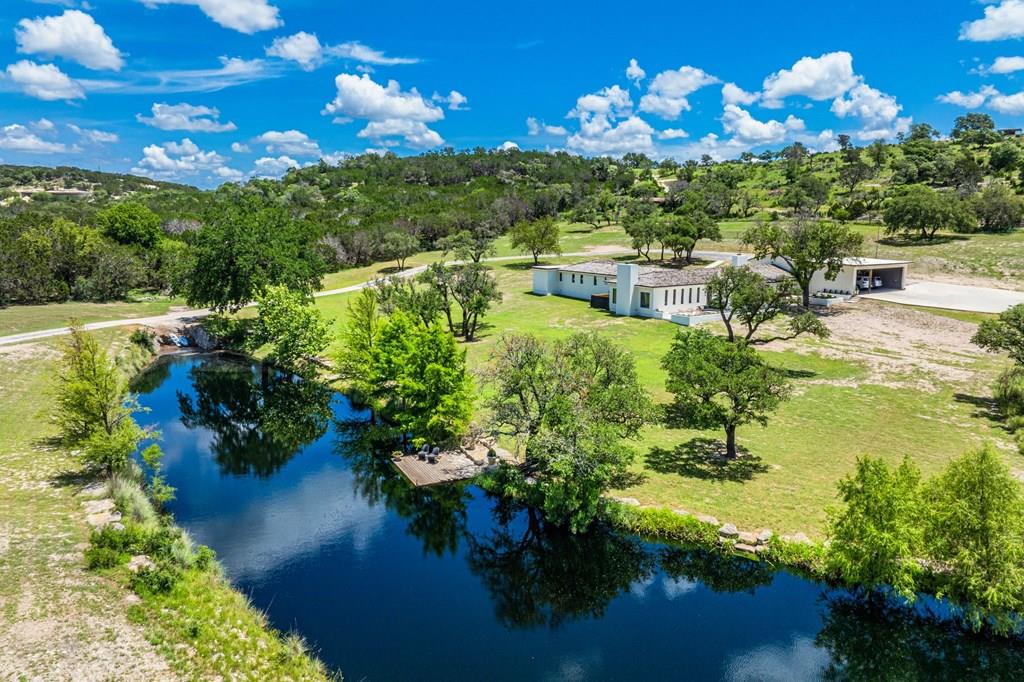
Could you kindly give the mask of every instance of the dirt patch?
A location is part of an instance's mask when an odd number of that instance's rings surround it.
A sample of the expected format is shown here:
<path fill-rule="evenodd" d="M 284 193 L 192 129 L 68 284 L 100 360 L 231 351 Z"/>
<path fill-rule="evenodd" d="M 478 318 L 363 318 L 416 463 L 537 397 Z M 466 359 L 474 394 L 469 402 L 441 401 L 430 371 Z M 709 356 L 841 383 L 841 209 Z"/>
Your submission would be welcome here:
<path fill-rule="evenodd" d="M 32 359 L 47 358 L 55 358 L 59 356 L 59 351 L 52 346 L 48 345 L 33 343 L 27 343 L 25 344 L 18 344 L 4 345 L 0 346 L 0 360 L 14 362 L 18 362 Z"/>
<path fill-rule="evenodd" d="M 830 340 L 811 346 L 798 340 L 769 343 L 764 348 L 802 352 L 815 352 L 825 357 L 857 362 L 867 368 L 869 377 L 853 384 L 869 383 L 894 387 L 910 387 L 931 392 L 939 390 L 938 383 L 973 383 L 977 375 L 973 363 L 981 351 L 969 341 L 977 328 L 974 324 L 904 307 L 862 299 L 853 303 L 837 306 L 821 317 L 832 333 Z M 829 383 L 851 384 L 851 380 L 847 379 Z"/>
<path fill-rule="evenodd" d="M 594 245 L 585 247 L 584 251 L 588 253 L 597 254 L 620 254 L 632 251 L 627 246 L 619 245 Z"/>

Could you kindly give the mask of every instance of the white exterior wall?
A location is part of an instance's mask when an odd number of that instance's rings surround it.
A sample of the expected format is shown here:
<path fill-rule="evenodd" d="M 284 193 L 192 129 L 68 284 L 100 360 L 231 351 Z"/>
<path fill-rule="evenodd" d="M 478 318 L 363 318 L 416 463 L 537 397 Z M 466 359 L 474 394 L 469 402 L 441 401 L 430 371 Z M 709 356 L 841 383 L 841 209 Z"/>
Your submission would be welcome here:
<path fill-rule="evenodd" d="M 859 268 L 852 266 L 844 266 L 833 280 L 825 279 L 825 270 L 818 270 L 812 277 L 810 285 L 810 292 L 811 294 L 828 289 L 851 292 L 851 294 L 856 293 L 856 273 Z"/>
<path fill-rule="evenodd" d="M 631 316 L 636 314 L 640 311 L 639 304 L 639 294 L 637 286 L 639 275 L 639 267 L 634 264 L 618 264 L 616 274 L 616 302 L 612 307 L 616 315 Z"/>
<path fill-rule="evenodd" d="M 557 293 L 557 280 L 558 270 L 553 268 L 535 268 L 532 270 L 533 284 L 533 293 L 539 295 L 548 295 Z"/>
<path fill-rule="evenodd" d="M 610 288 L 605 275 L 595 275 L 569 272 L 565 271 L 558 271 L 554 281 L 555 293 L 564 296 L 589 301 L 593 294 L 610 294 Z"/>
<path fill-rule="evenodd" d="M 657 311 L 672 313 L 695 310 L 707 305 L 707 294 L 705 286 L 701 285 L 686 286 L 657 288 L 652 290 L 654 297 L 653 306 Z M 675 299 L 672 298 L 675 291 Z"/>

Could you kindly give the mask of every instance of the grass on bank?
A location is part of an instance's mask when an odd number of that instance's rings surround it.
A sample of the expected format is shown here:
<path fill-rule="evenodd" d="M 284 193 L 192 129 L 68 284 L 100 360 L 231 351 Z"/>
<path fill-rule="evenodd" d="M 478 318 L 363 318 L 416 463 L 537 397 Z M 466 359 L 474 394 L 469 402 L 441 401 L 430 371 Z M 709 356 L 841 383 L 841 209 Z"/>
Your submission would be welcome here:
<path fill-rule="evenodd" d="M 739 442 L 750 454 L 725 468 L 709 462 L 706 445 L 723 437 L 718 431 L 691 431 L 652 426 L 644 431 L 629 484 L 614 493 L 652 504 L 713 515 L 747 529 L 769 527 L 778 533 L 803 532 L 818 538 L 823 534 L 827 507 L 837 502 L 835 482 L 852 471 L 857 456 L 871 454 L 896 464 L 906 453 L 914 460 L 926 476 L 936 473 L 948 462 L 986 439 L 1008 444 L 1006 433 L 984 413 L 984 400 L 1003 359 L 980 352 L 947 358 L 951 367 L 968 369 L 971 379 L 957 382 L 909 370 L 902 376 L 873 377 L 869 364 L 886 362 L 894 353 L 880 337 L 875 348 L 865 350 L 868 360 L 843 358 L 841 340 L 800 340 L 782 350 L 762 350 L 769 361 L 792 372 L 795 395 L 773 416 L 767 429 L 755 425 L 740 427 Z M 634 354 L 641 380 L 659 403 L 668 402 L 660 361 L 678 327 L 665 321 L 618 317 L 590 308 L 585 302 L 557 297 L 538 297 L 531 294 L 530 262 L 492 264 L 505 299 L 486 317 L 480 340 L 466 346 L 471 368 L 483 367 L 501 333 L 531 333 L 551 340 L 585 329 L 607 334 Z M 317 305 L 330 317 L 342 321 L 350 295 L 319 299 Z"/>
<path fill-rule="evenodd" d="M 89 670 L 118 679 L 151 673 L 157 679 L 167 667 L 187 679 L 325 679 L 319 663 L 301 651 L 297 641 L 270 630 L 264 617 L 216 571 L 190 569 L 168 595 L 147 594 L 133 604 L 125 568 L 99 572 L 86 571 L 83 550 L 90 538 L 79 491 L 93 480 L 85 476 L 77 459 L 46 441 L 57 433 L 48 418 L 48 387 L 58 355 L 58 338 L 0 349 L 0 510 L 0 544 L 3 548 L 0 576 L 0 646 L 26 678 L 46 677 L 58 669 L 68 671 L 69 679 L 89 677 Z M 127 329 L 95 332 L 101 343 L 117 352 L 129 347 Z M 47 637 L 29 637 L 30 631 L 51 632 Z M 54 658 L 54 641 L 61 641 L 59 658 Z"/>
<path fill-rule="evenodd" d="M 183 302 L 164 297 L 155 297 L 150 299 L 131 301 L 103 303 L 73 302 L 0 307 L 0 336 L 17 334 L 65 326 L 74 318 L 83 324 L 124 318 L 145 317 L 167 314 L 174 305 L 183 305 Z"/>

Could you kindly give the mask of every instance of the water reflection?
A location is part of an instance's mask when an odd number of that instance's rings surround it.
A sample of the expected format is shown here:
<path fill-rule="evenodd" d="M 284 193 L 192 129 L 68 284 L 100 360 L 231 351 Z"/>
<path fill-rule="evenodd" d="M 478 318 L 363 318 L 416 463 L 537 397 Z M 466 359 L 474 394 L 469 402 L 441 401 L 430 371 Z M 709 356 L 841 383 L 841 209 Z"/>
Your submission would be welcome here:
<path fill-rule="evenodd" d="M 1015 644 L 972 637 L 925 611 L 860 602 L 849 595 L 758 563 L 713 552 L 654 544 L 597 527 L 580 536 L 546 524 L 536 511 L 493 498 L 471 485 L 413 488 L 386 459 L 393 446 L 344 399 L 319 387 L 216 358 L 187 358 L 161 364 L 137 386 L 168 441 L 167 474 L 179 492 L 171 510 L 199 541 L 214 546 L 232 579 L 281 630 L 298 629 L 329 664 L 354 679 L 725 679 L 736 680 L 1015 679 L 1024 667 L 1024 652 Z"/>
<path fill-rule="evenodd" d="M 192 395 L 182 391 L 177 392 L 182 424 L 191 429 L 206 429 L 214 433 L 211 448 L 216 460 L 227 474 L 268 477 L 275 473 L 303 447 L 321 438 L 326 432 L 332 412 L 330 406 L 332 392 L 324 385 L 274 372 L 266 368 L 256 372 L 248 363 L 230 362 L 220 357 L 197 362 L 190 370 Z"/>
<path fill-rule="evenodd" d="M 535 510 L 497 501 L 494 510 L 495 523 L 492 531 L 481 535 L 466 535 L 469 568 L 483 583 L 491 597 L 497 619 L 507 627 L 524 628 L 543 626 L 555 628 L 567 622 L 582 618 L 600 618 L 611 601 L 629 590 L 633 584 L 649 579 L 655 570 L 656 558 L 639 540 L 615 534 L 596 528 L 589 533 L 575 535 L 543 521 Z M 523 517 L 525 523 L 511 523 L 514 514 Z"/>

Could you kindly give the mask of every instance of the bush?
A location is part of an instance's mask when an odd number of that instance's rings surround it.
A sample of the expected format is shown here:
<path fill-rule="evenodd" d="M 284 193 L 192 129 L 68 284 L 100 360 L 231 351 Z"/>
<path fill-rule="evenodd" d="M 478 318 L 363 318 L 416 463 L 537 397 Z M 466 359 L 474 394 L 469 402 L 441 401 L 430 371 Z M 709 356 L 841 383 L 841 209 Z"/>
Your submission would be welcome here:
<path fill-rule="evenodd" d="M 89 569 L 99 569 L 112 568 L 126 562 L 129 558 L 127 554 L 105 547 L 94 546 L 87 549 L 85 553 L 86 564 Z"/>
<path fill-rule="evenodd" d="M 196 554 L 193 541 L 186 531 L 181 531 L 180 535 L 171 544 L 169 550 L 170 557 L 175 564 L 183 568 L 190 568 L 196 563 Z"/>
<path fill-rule="evenodd" d="M 175 567 L 168 562 L 158 562 L 154 568 L 141 570 L 132 576 L 131 585 L 133 590 L 140 594 L 165 594 L 171 591 L 181 576 L 180 570 Z"/>
<path fill-rule="evenodd" d="M 702 522 L 693 516 L 678 514 L 666 508 L 637 508 L 614 502 L 609 502 L 606 507 L 605 517 L 611 525 L 620 530 L 647 538 L 672 541 L 686 544 L 706 546 L 717 546 L 717 529 L 713 525 Z"/>
<path fill-rule="evenodd" d="M 205 545 L 201 545 L 196 549 L 193 566 L 198 570 L 205 571 L 214 566 L 216 559 L 216 554 L 212 549 Z"/>
<path fill-rule="evenodd" d="M 1017 366 L 1009 367 L 1001 374 L 993 388 L 993 395 L 1001 413 L 1006 417 L 1012 429 L 1018 418 L 1024 417 L 1024 366 Z"/>
<path fill-rule="evenodd" d="M 155 335 L 151 330 L 140 328 L 132 331 L 129 338 L 131 342 L 143 348 L 148 349 L 152 347 Z"/>
<path fill-rule="evenodd" d="M 115 475 L 111 480 L 110 485 L 111 493 L 117 507 L 121 512 L 125 519 L 144 526 L 151 527 L 156 526 L 159 521 L 158 514 L 142 487 L 128 475 Z"/>

